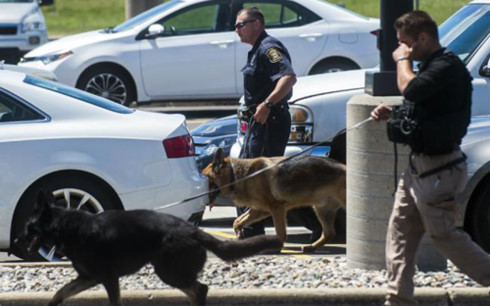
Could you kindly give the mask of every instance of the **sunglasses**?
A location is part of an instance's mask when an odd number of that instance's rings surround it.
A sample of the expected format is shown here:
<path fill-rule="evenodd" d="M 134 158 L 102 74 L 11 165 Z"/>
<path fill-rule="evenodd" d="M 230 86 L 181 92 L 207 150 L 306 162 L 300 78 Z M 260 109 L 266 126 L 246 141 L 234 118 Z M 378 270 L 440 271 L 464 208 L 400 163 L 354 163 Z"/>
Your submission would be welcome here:
<path fill-rule="evenodd" d="M 256 21 L 258 19 L 251 19 L 253 20 L 249 20 L 245 21 L 235 24 L 235 29 L 241 29 L 248 23 Z"/>

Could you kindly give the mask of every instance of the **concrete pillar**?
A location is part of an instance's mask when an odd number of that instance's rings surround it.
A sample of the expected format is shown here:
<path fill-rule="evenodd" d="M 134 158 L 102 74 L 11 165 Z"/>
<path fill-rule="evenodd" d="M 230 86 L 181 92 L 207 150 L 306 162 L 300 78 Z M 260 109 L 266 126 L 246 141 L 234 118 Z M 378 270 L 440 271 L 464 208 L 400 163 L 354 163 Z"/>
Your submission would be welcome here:
<path fill-rule="evenodd" d="M 149 9 L 164 2 L 163 0 L 126 0 L 125 11 L 125 15 L 126 19 L 129 19 L 139 14 L 140 13 Z"/>
<path fill-rule="evenodd" d="M 349 267 L 376 270 L 385 269 L 385 244 L 388 221 L 393 207 L 394 179 L 394 145 L 388 140 L 386 132 L 386 123 L 372 121 L 356 129 L 349 130 L 347 134 L 347 251 L 347 260 Z M 402 100 L 401 96 L 379 97 L 362 94 L 351 98 L 347 105 L 347 128 L 368 118 L 372 110 L 379 104 L 394 105 L 401 104 Z M 424 238 L 419 248 L 418 265 L 419 270 L 442 270 L 446 268 L 447 260 Z M 409 149 L 405 146 L 397 145 L 398 153 L 398 179 L 407 166 Z"/>

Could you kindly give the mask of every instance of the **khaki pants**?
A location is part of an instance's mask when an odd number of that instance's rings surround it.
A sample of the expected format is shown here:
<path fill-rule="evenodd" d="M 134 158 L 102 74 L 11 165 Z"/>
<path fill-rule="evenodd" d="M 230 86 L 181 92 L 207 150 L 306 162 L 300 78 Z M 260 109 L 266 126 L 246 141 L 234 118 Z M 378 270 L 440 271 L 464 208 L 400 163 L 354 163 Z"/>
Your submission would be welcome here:
<path fill-rule="evenodd" d="M 393 210 L 389 222 L 386 243 L 386 260 L 388 276 L 388 292 L 386 305 L 417 305 L 417 301 L 413 300 L 415 264 L 416 253 L 423 234 L 426 233 L 440 253 L 450 260 L 464 273 L 479 283 L 485 286 L 490 286 L 490 256 L 475 243 L 471 239 L 468 234 L 455 228 L 456 206 L 454 199 L 456 195 L 462 191 L 467 179 L 466 163 L 461 163 L 456 166 L 420 180 L 412 171 L 409 166 L 403 174 L 398 186 Z M 418 174 L 433 169 L 461 157 L 463 153 L 459 150 L 449 154 L 434 156 L 415 154 L 411 157 L 412 164 Z"/>

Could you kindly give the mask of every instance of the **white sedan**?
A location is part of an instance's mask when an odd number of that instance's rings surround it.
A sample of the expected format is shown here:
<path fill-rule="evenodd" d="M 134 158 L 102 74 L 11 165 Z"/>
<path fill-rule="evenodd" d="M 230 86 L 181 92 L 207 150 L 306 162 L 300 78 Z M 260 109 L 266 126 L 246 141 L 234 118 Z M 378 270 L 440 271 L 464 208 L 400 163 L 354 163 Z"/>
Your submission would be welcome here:
<path fill-rule="evenodd" d="M 133 101 L 144 102 L 170 100 L 238 99 L 242 95 L 243 85 L 241 69 L 245 64 L 250 45 L 242 43 L 234 31 L 235 16 L 240 9 L 253 5 L 262 8 L 266 18 L 266 28 L 269 34 L 280 39 L 290 52 L 294 69 L 298 76 L 319 73 L 372 67 L 378 63 L 379 55 L 376 44 L 375 30 L 379 28 L 379 20 L 365 17 L 324 1 L 314 0 L 172 0 L 145 12 L 115 27 L 66 37 L 46 44 L 26 54 L 20 65 L 43 68 L 54 72 L 60 82 L 97 94 L 125 105 Z"/>
<path fill-rule="evenodd" d="M 207 192 L 207 181 L 197 170 L 194 154 L 194 144 L 188 132 L 184 116 L 145 112 L 131 109 L 102 98 L 62 84 L 12 71 L 0 70 L 0 249 L 9 250 L 19 257 L 31 259 L 39 258 L 27 254 L 13 242 L 23 229 L 26 218 L 30 215 L 37 191 L 41 188 L 53 191 L 58 204 L 77 209 L 84 209 L 95 213 L 110 209 L 157 209 L 197 224 L 201 220 L 208 198 L 202 197 L 176 205 L 182 200 Z M 46 247 L 41 250 L 46 257 L 50 249 Z"/>

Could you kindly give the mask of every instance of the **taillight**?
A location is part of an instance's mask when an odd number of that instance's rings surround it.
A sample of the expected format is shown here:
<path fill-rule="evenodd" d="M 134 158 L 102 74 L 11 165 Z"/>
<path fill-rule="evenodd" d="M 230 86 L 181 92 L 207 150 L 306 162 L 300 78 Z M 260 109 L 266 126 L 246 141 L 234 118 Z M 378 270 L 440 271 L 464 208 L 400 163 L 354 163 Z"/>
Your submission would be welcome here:
<path fill-rule="evenodd" d="M 194 156 L 195 152 L 195 149 L 192 137 L 189 134 L 163 140 L 163 144 L 168 158 L 178 158 L 185 157 Z"/>
<path fill-rule="evenodd" d="M 244 121 L 243 120 L 240 124 L 240 132 L 243 134 L 245 134 L 246 130 L 247 132 L 248 127 L 248 123 Z"/>

